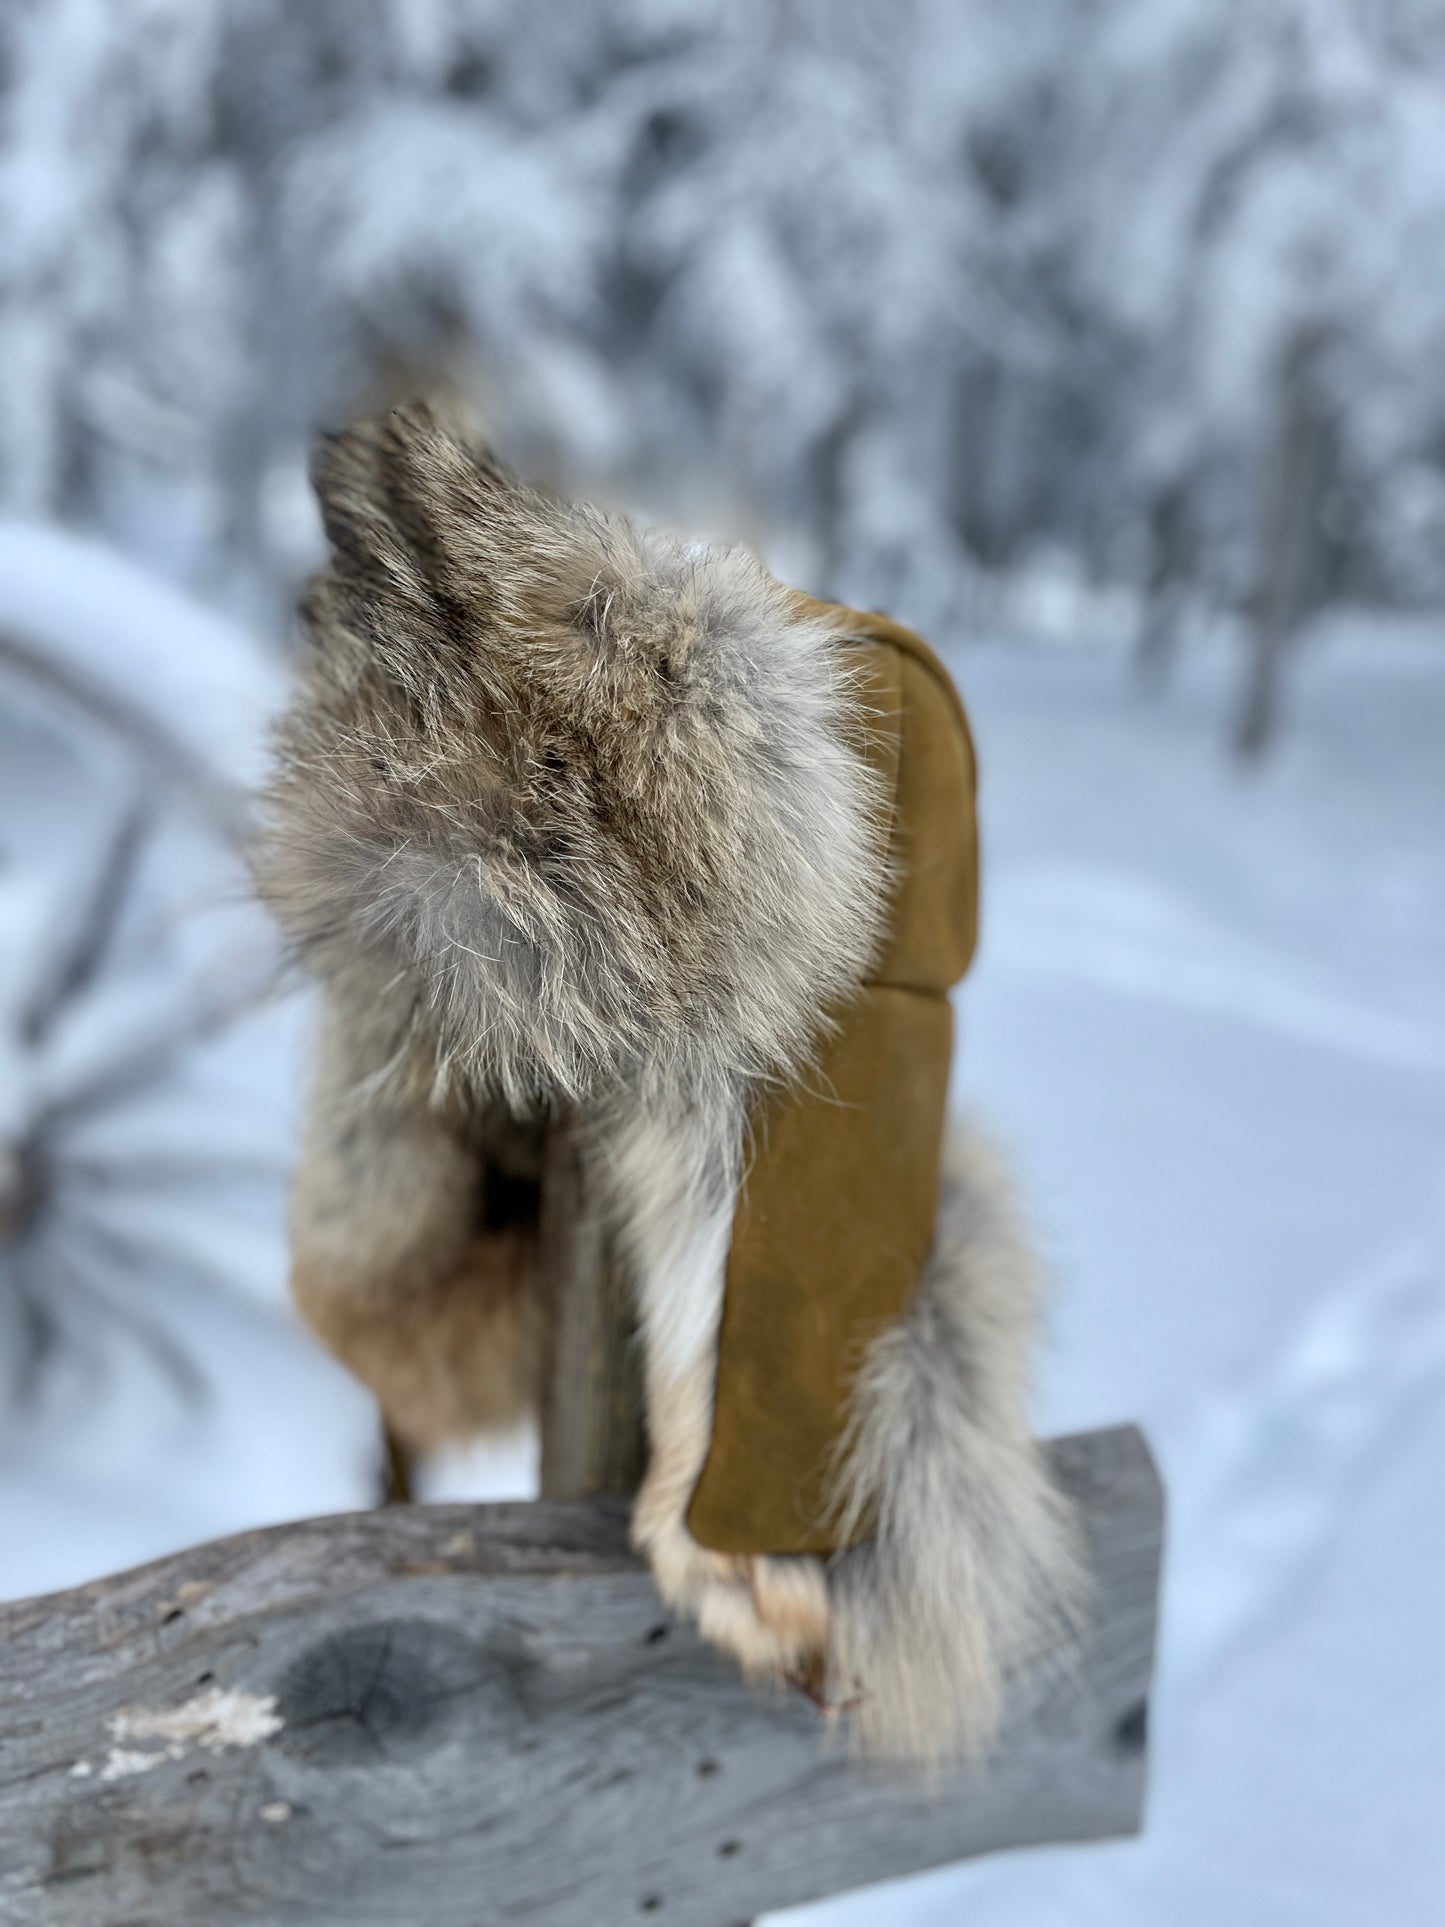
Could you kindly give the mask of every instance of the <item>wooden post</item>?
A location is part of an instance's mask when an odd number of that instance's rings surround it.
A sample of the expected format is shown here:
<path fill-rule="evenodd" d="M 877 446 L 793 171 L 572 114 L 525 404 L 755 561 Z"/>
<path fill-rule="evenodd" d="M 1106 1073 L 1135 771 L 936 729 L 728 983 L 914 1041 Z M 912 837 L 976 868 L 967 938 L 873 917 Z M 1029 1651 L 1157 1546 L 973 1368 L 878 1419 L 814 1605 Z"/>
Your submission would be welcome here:
<path fill-rule="evenodd" d="M 1080 1505 L 1095 1580 L 1094 1617 L 1075 1666 L 1022 1692 L 987 1767 L 933 1781 L 852 1763 L 802 1694 L 763 1695 L 659 1605 L 647 1573 L 626 1547 L 626 1503 L 610 1500 L 495 1506 L 400 1506 L 244 1533 L 66 1593 L 0 1607 L 0 1918 L 10 1927 L 473 1927 L 518 1920 L 556 1927 L 618 1927 L 643 1918 L 678 1927 L 731 1927 L 760 1913 L 997 1848 L 1130 1834 L 1141 1819 L 1162 1523 L 1160 1486 L 1140 1434 L 1127 1427 L 1054 1444 L 1056 1475 Z"/>
<path fill-rule="evenodd" d="M 541 1490 L 543 1499 L 575 1499 L 597 1494 L 628 1494 L 639 1485 L 645 1463 L 644 1407 L 640 1347 L 629 1284 L 588 1190 L 583 1154 L 576 1134 L 564 1120 L 548 1136 L 542 1177 L 541 1260 L 544 1282 L 552 1301 L 552 1354 L 544 1382 L 542 1408 Z"/>

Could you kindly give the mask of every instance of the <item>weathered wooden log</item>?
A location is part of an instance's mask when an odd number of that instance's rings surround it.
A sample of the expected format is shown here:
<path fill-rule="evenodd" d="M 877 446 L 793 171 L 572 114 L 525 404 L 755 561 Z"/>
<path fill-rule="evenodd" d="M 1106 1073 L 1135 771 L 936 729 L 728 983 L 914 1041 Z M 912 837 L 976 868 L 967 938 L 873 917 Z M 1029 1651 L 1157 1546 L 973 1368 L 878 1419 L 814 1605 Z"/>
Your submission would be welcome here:
<path fill-rule="evenodd" d="M 1081 1501 L 1096 1581 L 1092 1627 L 1075 1670 L 1022 1692 L 989 1765 L 936 1783 L 849 1762 L 817 1710 L 802 1695 L 762 1696 L 660 1607 L 647 1575 L 627 1549 L 624 1503 L 606 1500 L 483 1507 L 402 1507 L 247 1532 L 69 1592 L 0 1608 L 0 1920 L 14 1927 L 282 1927 L 470 1927 L 509 1920 L 598 1927 L 640 1919 L 728 1927 L 760 1912 L 995 1848 L 1125 1834 L 1139 1826 L 1161 1542 L 1161 1490 L 1141 1435 L 1128 1427 L 1062 1441 L 1052 1447 L 1061 1480 Z"/>

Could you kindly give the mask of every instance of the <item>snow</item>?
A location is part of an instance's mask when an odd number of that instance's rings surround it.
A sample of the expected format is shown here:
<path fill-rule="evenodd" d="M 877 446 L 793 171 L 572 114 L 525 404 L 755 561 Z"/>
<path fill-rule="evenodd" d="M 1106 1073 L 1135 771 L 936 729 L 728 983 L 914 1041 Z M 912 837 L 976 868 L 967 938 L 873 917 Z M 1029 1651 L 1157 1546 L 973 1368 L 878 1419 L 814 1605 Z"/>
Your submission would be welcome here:
<path fill-rule="evenodd" d="M 118 711 L 147 720 L 164 735 L 180 765 L 247 790 L 263 775 L 265 727 L 284 697 L 285 673 L 251 638 L 97 543 L 38 522 L 0 519 L 0 635 Z"/>
<path fill-rule="evenodd" d="M 1167 693 L 1141 697 L 1119 651 L 985 642 L 949 650 L 980 741 L 986 867 L 982 955 L 961 993 L 956 1101 L 986 1114 L 1012 1148 L 1059 1279 L 1037 1410 L 1047 1432 L 1139 1419 L 1169 1485 L 1170 1529 L 1148 1827 L 1141 1841 L 1004 1856 L 790 1913 L 795 1925 L 1011 1923 L 1434 1927 L 1445 1879 L 1438 1608 L 1445 1593 L 1445 1396 L 1445 646 L 1344 618 L 1298 662 L 1290 729 L 1265 767 L 1243 777 L 1219 748 L 1235 665 L 1223 651 L 1194 651 Z M 0 1590 L 12 1597 L 65 1585 L 252 1524 L 367 1504 L 377 1467 L 370 1403 L 296 1326 L 284 1302 L 284 1195 L 305 1014 L 295 999 L 261 997 L 126 1083 L 113 1075 L 178 1007 L 208 997 L 247 944 L 264 962 L 266 938 L 244 909 L 231 842 L 178 780 L 158 792 L 130 906 L 93 981 L 59 1015 L 6 1100 L 10 1131 L 60 1102 L 55 1193 L 26 1289 L 45 1288 L 59 1330 L 0 1408 Z M 127 566 L 50 532 L 34 544 L 5 530 L 13 617 L 80 674 L 91 668 L 225 768 L 250 768 L 277 676 L 265 651 Z M 0 913 L 10 1014 L 34 994 L 22 964 L 55 952 L 66 894 L 141 779 L 123 741 L 16 687 L 0 712 Z M 535 1489 L 535 1440 L 523 1435 L 434 1468 L 430 1496 L 516 1495 Z M 0 1335 L 11 1350 L 14 1276 L 6 1270 Z"/>
<path fill-rule="evenodd" d="M 1216 749 L 1229 665 L 1202 661 L 1161 705 L 1144 704 L 1108 657 L 980 650 L 953 654 L 981 742 L 986 870 L 983 954 L 962 995 L 957 1095 L 1003 1125 L 1045 1226 L 1059 1283 L 1037 1414 L 1048 1432 L 1139 1418 L 1169 1487 L 1169 1538 L 1147 1830 L 1139 1842 L 1007 1856 L 788 1914 L 790 1927 L 872 1923 L 1188 1927 L 1435 1922 L 1445 1884 L 1439 1635 L 1445 1556 L 1438 1478 L 1445 1441 L 1445 978 L 1445 653 L 1427 643 L 1399 654 L 1364 633 L 1300 665 L 1297 725 L 1266 771 L 1242 781 Z"/>
<path fill-rule="evenodd" d="M 278 998 L 275 940 L 248 894 L 237 847 L 242 785 L 260 768 L 264 727 L 285 682 L 255 642 L 120 558 L 58 530 L 0 523 L 0 1154 L 26 1206 L 12 1237 L 0 1239 L 0 1588 L 10 1595 L 60 1587 L 262 1519 L 323 1512 L 364 1502 L 376 1428 L 367 1398 L 305 1340 L 284 1309 L 284 1196 L 301 1041 L 296 1003 Z"/>
<path fill-rule="evenodd" d="M 809 1922 L 1434 1924 L 1445 1885 L 1444 1689 L 1431 1610 L 1445 1595 L 1438 1468 L 1445 1445 L 1445 636 L 1445 10 L 1438 0 L 1070 0 L 1004 9 L 981 0 L 624 0 L 553 10 L 522 0 L 376 0 L 367 9 L 256 0 L 18 0 L 0 11 L 0 512 L 0 591 L 0 1214 L 41 1201 L 0 1254 L 0 1596 L 54 1588 L 250 1524 L 368 1503 L 378 1451 L 370 1402 L 299 1330 L 285 1306 L 284 1196 L 307 1011 L 279 990 L 274 940 L 249 903 L 237 844 L 284 674 L 286 610 L 321 541 L 304 458 L 314 428 L 443 379 L 467 390 L 501 449 L 529 474 L 764 547 L 779 574 L 950 637 L 983 752 L 986 861 L 983 953 L 961 996 L 957 1100 L 988 1115 L 1013 1147 L 1060 1280 L 1037 1412 L 1046 1430 L 1142 1419 L 1170 1483 L 1171 1539 L 1149 1831 L 1141 1842 L 1006 1858 L 799 1913 Z M 1394 604 L 1391 620 L 1333 606 L 1300 643 L 1285 737 L 1247 778 L 1220 751 L 1241 665 L 1223 621 L 1261 579 L 1286 353 L 1316 335 L 1326 443 L 1315 588 Z M 537 1441 L 526 1433 L 429 1468 L 431 1497 L 533 1490 Z M 1191 617 L 1173 685 L 1146 701 L 1123 659 L 1146 600 Z"/>
<path fill-rule="evenodd" d="M 1107 580 L 1146 577 L 1160 497 L 1182 495 L 1193 555 L 1171 562 L 1207 600 L 1237 605 L 1256 569 L 1258 498 L 1275 428 L 1281 357 L 1301 330 L 1320 333 L 1335 453 L 1328 511 L 1333 559 L 1354 592 L 1429 605 L 1445 596 L 1445 415 L 1436 370 L 1445 351 L 1445 279 L 1435 268 L 1445 223 L 1445 33 L 1439 0 L 1063 0 L 1006 9 L 984 0 L 617 1 L 556 10 L 517 0 L 375 0 L 358 34 L 354 8 L 270 0 L 17 0 L 0 13 L 0 501 L 87 524 L 229 605 L 279 610 L 305 556 L 285 513 L 313 428 L 443 374 L 464 375 L 500 444 L 526 467 L 683 514 L 787 533 L 822 586 L 937 627 L 992 573 L 1048 545 Z"/>

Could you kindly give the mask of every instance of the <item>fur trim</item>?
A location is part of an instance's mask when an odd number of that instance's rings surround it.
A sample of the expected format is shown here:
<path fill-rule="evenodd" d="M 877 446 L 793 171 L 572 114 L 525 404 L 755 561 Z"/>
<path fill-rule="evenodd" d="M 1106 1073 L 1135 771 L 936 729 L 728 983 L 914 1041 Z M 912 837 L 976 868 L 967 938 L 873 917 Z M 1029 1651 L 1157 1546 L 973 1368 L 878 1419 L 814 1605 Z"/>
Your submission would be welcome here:
<path fill-rule="evenodd" d="M 1011 1686 L 1052 1678 L 1075 1652 L 1088 1589 L 1073 1513 L 1053 1484 L 1028 1424 L 1029 1359 L 1037 1322 L 1039 1269 L 998 1156 L 976 1131 L 958 1132 L 947 1146 L 934 1251 L 906 1317 L 873 1342 L 853 1390 L 853 1418 L 836 1486 L 840 1540 L 853 1539 L 868 1521 L 874 1535 L 831 1559 L 720 1554 L 698 1545 L 686 1528 L 685 1513 L 709 1445 L 729 1203 L 714 1181 L 737 1166 L 726 1123 L 641 1118 L 613 1132 L 610 1188 L 637 1276 L 646 1360 L 651 1460 L 633 1515 L 633 1542 L 646 1554 L 663 1597 L 753 1675 L 796 1679 L 846 1718 L 849 1737 L 865 1755 L 934 1765 L 982 1754 L 993 1739 Z"/>
<path fill-rule="evenodd" d="M 537 1407 L 546 1335 L 535 1218 L 506 1209 L 540 1180 L 540 1134 L 494 1112 L 442 1112 L 430 1101 L 431 1069 L 424 1054 L 397 1055 L 397 1018 L 385 989 L 355 968 L 328 987 L 313 1053 L 313 1073 L 291 1199 L 292 1296 L 299 1313 L 324 1344 L 376 1393 L 393 1432 L 415 1451 L 516 1422 Z"/>
<path fill-rule="evenodd" d="M 1052 1483 L 1028 1424 L 1029 1356 L 1037 1319 L 1039 1267 L 1023 1229 L 1000 1160 L 979 1135 L 970 1131 L 953 1137 L 946 1154 L 934 1250 L 906 1319 L 875 1340 L 854 1386 L 852 1428 L 837 1491 L 845 1539 L 866 1519 L 876 1520 L 876 1536 L 835 1557 L 828 1574 L 831 1605 L 830 1695 L 851 1708 L 855 1737 L 868 1753 L 926 1761 L 980 1754 L 994 1736 L 1008 1683 L 1024 1671 L 1069 1653 L 1086 1598 L 1083 1562 L 1071 1511 Z"/>
<path fill-rule="evenodd" d="M 729 1241 L 742 1152 L 743 1113 L 736 1103 L 615 1112 L 594 1122 L 591 1137 L 593 1164 L 633 1277 L 644 1351 L 649 1449 L 647 1472 L 633 1508 L 631 1541 L 646 1556 L 663 1599 L 696 1620 L 703 1635 L 735 1656 L 750 1674 L 776 1676 L 814 1669 L 827 1645 L 828 1603 L 823 1565 L 815 1559 L 722 1555 L 698 1544 L 687 1528 L 686 1511 L 709 1449 L 714 1409 L 713 1394 Z"/>
<path fill-rule="evenodd" d="M 261 888 L 306 964 L 324 978 L 364 956 L 407 982 L 415 1020 L 434 1042 L 438 1074 L 525 1107 L 544 1097 L 583 1098 L 617 1082 L 673 1091 L 787 1073 L 808 1059 L 824 1012 L 863 980 L 878 939 L 886 889 L 883 812 L 867 767 L 848 739 L 856 720 L 843 635 L 824 617 L 799 617 L 788 593 L 743 551 L 701 550 L 523 487 L 421 406 L 325 441 L 314 474 L 335 556 L 302 600 L 311 645 L 298 700 L 279 730 L 279 768 L 255 865 Z"/>

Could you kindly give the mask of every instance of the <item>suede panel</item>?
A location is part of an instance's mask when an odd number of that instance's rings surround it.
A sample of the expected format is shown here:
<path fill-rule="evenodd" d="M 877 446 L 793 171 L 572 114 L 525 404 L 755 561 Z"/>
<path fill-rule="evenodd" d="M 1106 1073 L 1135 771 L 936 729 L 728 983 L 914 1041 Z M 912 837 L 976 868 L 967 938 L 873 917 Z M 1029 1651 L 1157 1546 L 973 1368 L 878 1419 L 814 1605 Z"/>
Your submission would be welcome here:
<path fill-rule="evenodd" d="M 978 871 L 974 761 L 969 735 L 956 723 L 951 707 L 939 698 L 933 677 L 916 659 L 900 657 L 903 723 L 892 842 L 903 880 L 892 907 L 889 939 L 873 980 L 944 994 L 962 978 L 972 958 L 977 938 Z"/>
<path fill-rule="evenodd" d="M 700 1543 L 720 1551 L 774 1553 L 830 1550 L 826 1493 L 852 1381 L 870 1339 L 907 1306 L 929 1249 L 936 1206 L 951 1043 L 951 1010 L 945 998 L 887 987 L 867 990 L 824 1056 L 810 1093 L 778 1103 L 759 1121 L 755 1154 L 740 1195 L 728 1268 L 711 1451 L 688 1511 L 689 1528 Z"/>
<path fill-rule="evenodd" d="M 952 1038 L 948 990 L 966 970 L 976 938 L 977 868 L 974 754 L 961 704 L 945 672 L 918 638 L 881 618 L 836 611 L 858 637 L 856 663 L 870 719 L 863 748 L 890 793 L 890 848 L 898 878 L 888 932 L 872 981 L 846 1010 L 808 1085 L 773 1100 L 759 1117 L 736 1211 L 726 1281 L 710 1452 L 689 1507 L 688 1526 L 700 1544 L 724 1553 L 825 1553 L 838 1545 L 828 1517 L 830 1483 L 846 1424 L 850 1385 L 872 1338 L 905 1311 L 929 1252 L 935 1216 Z"/>

